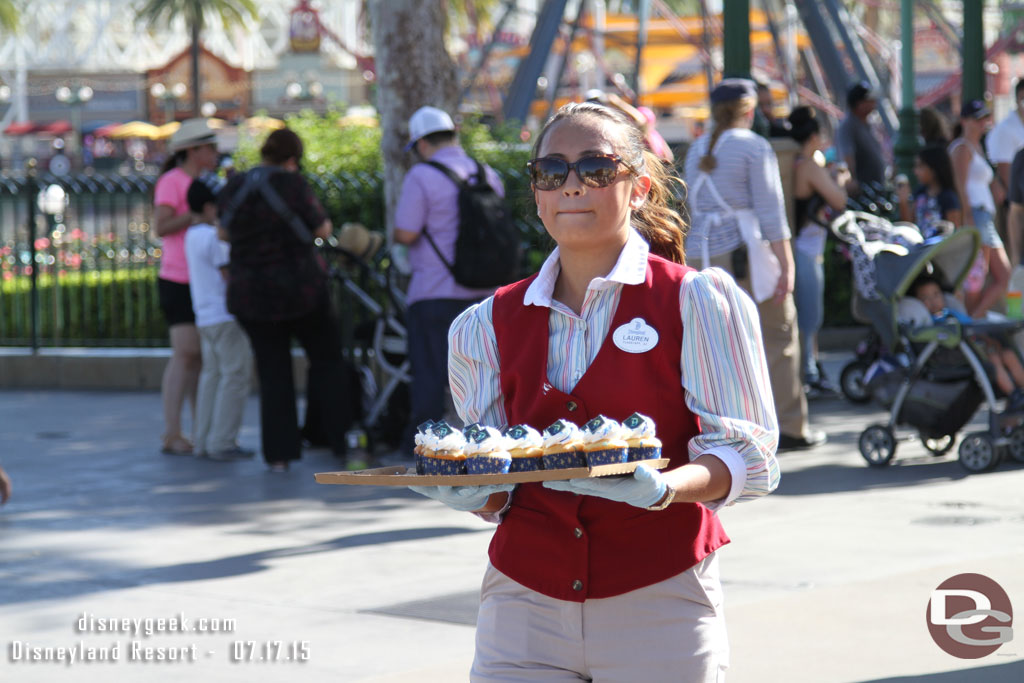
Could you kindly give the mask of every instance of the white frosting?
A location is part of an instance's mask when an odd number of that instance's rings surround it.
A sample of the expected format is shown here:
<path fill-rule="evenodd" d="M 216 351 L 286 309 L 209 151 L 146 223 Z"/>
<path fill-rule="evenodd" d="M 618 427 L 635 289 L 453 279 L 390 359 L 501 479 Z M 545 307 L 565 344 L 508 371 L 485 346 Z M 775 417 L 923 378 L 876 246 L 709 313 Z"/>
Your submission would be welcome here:
<path fill-rule="evenodd" d="M 558 446 L 565 446 L 571 443 L 582 441 L 580 429 L 574 424 L 566 420 L 561 419 L 551 426 L 561 425 L 562 429 L 553 434 L 549 432 L 550 427 L 544 431 L 543 449 L 547 450 L 552 449 Z"/>
<path fill-rule="evenodd" d="M 635 415 L 640 419 L 640 423 L 634 427 L 628 427 L 625 422 L 629 422 L 629 417 L 621 426 L 623 433 L 623 438 L 630 439 L 651 439 L 655 437 L 656 431 L 654 422 L 651 418 L 641 414 L 637 413 Z"/>
<path fill-rule="evenodd" d="M 427 432 L 423 438 L 423 445 L 427 448 L 434 451 L 460 451 L 464 449 L 466 445 L 466 440 L 461 431 L 452 429 L 450 433 L 443 437 L 438 437 L 433 430 Z"/>
<path fill-rule="evenodd" d="M 499 430 L 491 426 L 481 426 L 479 430 L 486 433 L 487 437 L 479 442 L 474 438 L 469 439 L 464 449 L 465 454 L 469 456 L 484 453 L 489 453 L 501 451 L 507 451 L 511 440 L 503 436 Z"/>
<path fill-rule="evenodd" d="M 523 432 L 519 438 L 513 438 L 510 433 L 505 434 L 508 439 L 510 448 L 528 448 L 532 447 L 541 448 L 543 443 L 543 439 L 538 431 L 528 425 L 523 424 L 512 427 L 507 431 L 511 432 L 520 428 Z"/>
<path fill-rule="evenodd" d="M 604 441 L 623 440 L 623 430 L 620 424 L 616 421 L 604 416 L 600 416 L 604 421 L 600 424 L 592 427 L 589 421 L 581 430 L 582 439 L 584 443 L 594 443 Z"/>

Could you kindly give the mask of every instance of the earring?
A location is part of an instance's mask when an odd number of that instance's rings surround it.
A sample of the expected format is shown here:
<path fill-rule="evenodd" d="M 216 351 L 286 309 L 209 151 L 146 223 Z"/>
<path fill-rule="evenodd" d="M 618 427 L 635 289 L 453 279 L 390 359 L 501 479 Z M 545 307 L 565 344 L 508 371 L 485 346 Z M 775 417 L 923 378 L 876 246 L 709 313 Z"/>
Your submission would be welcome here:
<path fill-rule="evenodd" d="M 537 208 L 537 214 L 539 218 L 541 215 L 541 210 L 539 206 Z"/>

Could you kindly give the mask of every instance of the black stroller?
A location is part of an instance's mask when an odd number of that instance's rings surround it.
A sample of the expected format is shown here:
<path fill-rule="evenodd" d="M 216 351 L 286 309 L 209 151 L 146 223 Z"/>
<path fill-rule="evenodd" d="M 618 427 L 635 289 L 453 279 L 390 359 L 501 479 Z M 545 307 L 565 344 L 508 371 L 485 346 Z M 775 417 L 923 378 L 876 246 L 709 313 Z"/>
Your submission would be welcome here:
<path fill-rule="evenodd" d="M 872 398 L 890 410 L 889 422 L 869 425 L 859 436 L 859 451 L 870 466 L 888 466 L 894 459 L 897 444 L 896 427 L 906 425 L 916 430 L 925 448 L 937 456 L 952 450 L 959 430 L 972 418 L 983 401 L 989 408 L 988 429 L 964 435 L 959 447 L 959 463 L 971 473 L 995 469 L 1004 453 L 1024 463 L 1024 411 L 998 410 L 997 394 L 990 376 L 992 368 L 971 338 L 978 336 L 1009 337 L 1024 326 L 1024 321 L 962 323 L 950 317 L 936 324 L 920 300 L 906 295 L 917 278 L 924 272 L 935 277 L 944 291 L 953 292 L 965 278 L 977 254 L 981 238 L 975 230 L 968 229 L 923 241 L 907 229 L 904 244 L 889 243 L 870 252 L 870 272 L 854 280 L 862 300 L 859 308 L 878 336 L 885 353 L 869 367 L 863 381 Z M 849 243 L 867 241 L 857 221 L 852 219 L 839 225 L 836 234 Z M 950 295 L 946 302 L 951 308 L 960 304 Z"/>
<path fill-rule="evenodd" d="M 405 324 L 406 305 L 404 292 L 390 253 L 376 244 L 371 253 L 357 254 L 342 247 L 333 241 L 319 245 L 329 264 L 329 272 L 335 284 L 334 299 L 344 324 L 343 340 L 347 359 L 356 374 L 361 395 L 357 411 L 359 427 L 349 433 L 350 447 L 364 447 L 372 454 L 377 443 L 384 443 L 397 447 L 409 416 L 409 385 L 411 380 L 407 330 Z"/>
<path fill-rule="evenodd" d="M 843 243 L 853 267 L 854 285 L 851 298 L 851 316 L 858 322 L 870 325 L 871 321 L 864 309 L 866 302 L 873 298 L 875 290 L 873 258 L 882 250 L 905 247 L 921 242 L 920 232 L 913 224 L 897 222 L 893 223 L 877 214 L 854 210 L 839 213 L 830 223 L 820 223 Z M 872 364 L 882 356 L 885 350 L 880 336 L 872 326 L 868 333 L 855 347 L 855 357 L 842 368 L 839 379 L 839 387 L 845 398 L 854 403 L 867 403 L 873 397 L 863 381 Z"/>

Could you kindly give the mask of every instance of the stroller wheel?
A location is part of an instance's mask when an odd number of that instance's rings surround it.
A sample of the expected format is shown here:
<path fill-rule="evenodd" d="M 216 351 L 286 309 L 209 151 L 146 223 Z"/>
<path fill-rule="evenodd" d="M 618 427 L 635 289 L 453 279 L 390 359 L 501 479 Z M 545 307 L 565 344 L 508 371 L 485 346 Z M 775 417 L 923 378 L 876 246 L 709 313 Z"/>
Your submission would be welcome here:
<path fill-rule="evenodd" d="M 895 437 L 891 428 L 886 425 L 876 424 L 870 426 L 861 433 L 858 444 L 860 453 L 871 467 L 883 467 L 889 465 L 894 458 L 896 447 Z"/>
<path fill-rule="evenodd" d="M 944 455 L 950 451 L 955 443 L 955 435 L 948 435 L 937 437 L 927 437 L 922 434 L 921 441 L 923 445 L 932 455 L 937 457 Z M 1024 441 L 1022 441 L 1022 447 L 1024 447 Z"/>
<path fill-rule="evenodd" d="M 843 394 L 848 400 L 854 403 L 865 403 L 869 401 L 871 396 L 864 383 L 864 377 L 869 366 L 862 361 L 853 361 L 845 366 L 841 372 L 840 379 L 840 387 Z"/>
<path fill-rule="evenodd" d="M 1007 451 L 1013 460 L 1024 464 L 1024 426 L 1019 426 L 1012 431 L 1009 437 L 1010 442 L 1007 448 Z"/>
<path fill-rule="evenodd" d="M 977 473 L 989 471 L 995 468 L 1000 460 L 1000 454 L 990 435 L 984 432 L 968 434 L 959 445 L 959 462 L 968 472 Z"/>

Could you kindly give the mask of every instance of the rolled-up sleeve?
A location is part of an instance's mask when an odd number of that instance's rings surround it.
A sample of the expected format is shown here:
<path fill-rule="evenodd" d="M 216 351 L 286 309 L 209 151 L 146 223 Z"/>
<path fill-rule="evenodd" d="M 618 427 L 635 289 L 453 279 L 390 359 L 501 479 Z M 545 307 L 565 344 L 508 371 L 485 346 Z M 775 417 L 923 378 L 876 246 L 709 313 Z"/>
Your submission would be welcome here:
<path fill-rule="evenodd" d="M 771 242 L 791 238 L 791 232 L 786 215 L 784 198 L 778 161 L 776 156 L 768 141 L 758 137 L 758 151 L 751 161 L 749 179 L 749 189 L 752 198 L 753 208 L 759 219 L 763 237 Z"/>
<path fill-rule="evenodd" d="M 701 433 L 689 442 L 690 459 L 707 454 L 716 456 L 726 464 L 732 475 L 732 489 L 724 499 L 708 504 L 711 509 L 749 500 L 768 494 L 779 486 L 780 472 L 775 454 L 778 442 L 778 428 L 757 311 L 753 302 L 722 269 L 713 268 L 687 275 L 680 290 L 680 311 L 683 327 L 681 370 L 688 408 L 700 419 Z"/>
<path fill-rule="evenodd" d="M 470 307 L 453 322 L 449 330 L 449 381 L 452 395 L 458 415 L 467 425 L 475 422 L 500 427 L 507 425 L 500 384 L 500 363 L 492 317 L 493 296 L 478 304 Z"/>

